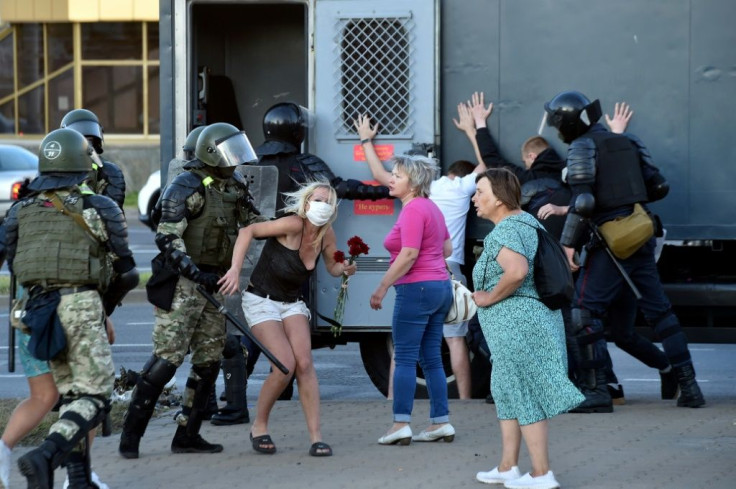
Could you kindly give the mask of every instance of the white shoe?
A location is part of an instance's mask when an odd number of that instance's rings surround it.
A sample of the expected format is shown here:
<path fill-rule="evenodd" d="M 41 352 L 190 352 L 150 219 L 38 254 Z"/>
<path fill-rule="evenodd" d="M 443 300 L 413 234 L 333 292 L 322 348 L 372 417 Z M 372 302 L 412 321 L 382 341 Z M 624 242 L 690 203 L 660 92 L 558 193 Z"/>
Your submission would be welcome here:
<path fill-rule="evenodd" d="M 109 489 L 109 486 L 100 480 L 98 475 L 93 471 L 92 470 L 91 477 L 91 482 L 96 485 L 99 489 Z M 68 475 L 65 480 L 63 485 L 63 489 L 68 489 L 69 486 L 69 482 Z"/>
<path fill-rule="evenodd" d="M 412 439 L 412 432 L 410 427 L 411 426 L 407 425 L 392 433 L 384 435 L 378 439 L 378 443 L 384 445 L 392 445 L 394 444 L 409 445 Z"/>
<path fill-rule="evenodd" d="M 490 471 L 484 472 L 478 472 L 476 475 L 476 479 L 481 482 L 489 484 L 502 484 L 508 481 L 520 478 L 521 474 L 518 466 L 513 466 L 509 471 L 500 472 L 497 467 L 496 467 Z"/>
<path fill-rule="evenodd" d="M 0 482 L 2 482 L 3 487 L 8 488 L 9 486 L 9 482 L 11 463 L 12 453 L 10 449 L 5 443 L 0 440 Z"/>
<path fill-rule="evenodd" d="M 412 437 L 412 441 L 421 442 L 433 442 L 442 439 L 446 442 L 452 442 L 455 436 L 455 432 L 454 428 L 451 424 L 447 423 L 435 430 L 431 431 L 422 430 L 419 434 Z"/>
<path fill-rule="evenodd" d="M 505 482 L 504 487 L 508 489 L 556 489 L 560 487 L 558 481 L 556 480 L 552 471 L 548 471 L 545 475 L 537 477 L 532 477 L 530 473 L 528 473 L 517 479 Z"/>

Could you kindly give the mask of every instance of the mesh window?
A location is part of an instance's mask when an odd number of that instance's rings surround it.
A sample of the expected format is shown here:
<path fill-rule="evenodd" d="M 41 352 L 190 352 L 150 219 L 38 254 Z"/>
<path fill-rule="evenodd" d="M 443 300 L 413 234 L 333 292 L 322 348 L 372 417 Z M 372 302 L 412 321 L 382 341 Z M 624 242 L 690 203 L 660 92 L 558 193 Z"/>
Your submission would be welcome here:
<path fill-rule="evenodd" d="M 379 122 L 379 134 L 397 137 L 411 137 L 411 114 L 412 91 L 411 65 L 413 23 L 411 17 L 395 17 L 391 18 L 361 18 L 339 19 L 336 41 L 339 50 L 337 62 L 339 76 L 337 137 L 354 137 L 357 133 L 352 121 L 360 114 L 368 114 L 374 122 Z"/>

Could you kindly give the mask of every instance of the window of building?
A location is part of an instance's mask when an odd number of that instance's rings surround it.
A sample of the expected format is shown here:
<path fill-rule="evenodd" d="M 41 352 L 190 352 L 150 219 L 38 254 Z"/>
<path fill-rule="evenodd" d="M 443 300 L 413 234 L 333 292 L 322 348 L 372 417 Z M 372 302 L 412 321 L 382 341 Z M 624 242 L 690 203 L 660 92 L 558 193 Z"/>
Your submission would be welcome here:
<path fill-rule="evenodd" d="M 42 135 L 59 126 L 62 117 L 77 106 L 96 112 L 108 135 L 118 134 L 147 136 L 159 134 L 159 70 L 158 23 L 152 22 L 17 24 L 0 33 L 0 66 L 9 67 L 0 71 L 0 133 L 23 135 Z M 75 45 L 81 56 L 75 60 Z"/>

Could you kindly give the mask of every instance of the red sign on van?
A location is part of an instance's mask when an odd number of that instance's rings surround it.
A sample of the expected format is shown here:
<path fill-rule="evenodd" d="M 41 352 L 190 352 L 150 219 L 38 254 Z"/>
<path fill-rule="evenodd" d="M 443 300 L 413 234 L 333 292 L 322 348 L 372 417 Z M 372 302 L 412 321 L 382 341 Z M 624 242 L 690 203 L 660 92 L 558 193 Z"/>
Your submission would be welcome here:
<path fill-rule="evenodd" d="M 377 201 L 367 200 L 356 200 L 352 202 L 354 207 L 353 211 L 355 215 L 394 215 L 394 199 L 382 199 Z M 379 185 L 378 181 L 372 180 L 374 181 L 363 181 L 364 184 L 371 185 Z"/>
<path fill-rule="evenodd" d="M 394 155 L 394 144 L 374 144 L 375 150 L 378 156 L 381 161 L 385 161 Z M 364 149 L 361 144 L 356 144 L 358 145 L 354 145 L 353 152 L 354 161 L 366 161 Z"/>

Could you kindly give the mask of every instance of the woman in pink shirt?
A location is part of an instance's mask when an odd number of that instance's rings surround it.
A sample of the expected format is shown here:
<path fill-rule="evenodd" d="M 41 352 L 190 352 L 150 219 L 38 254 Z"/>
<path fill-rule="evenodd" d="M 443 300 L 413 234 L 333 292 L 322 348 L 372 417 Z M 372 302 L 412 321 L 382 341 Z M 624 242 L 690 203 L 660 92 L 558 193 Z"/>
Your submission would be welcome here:
<path fill-rule="evenodd" d="M 370 298 L 372 309 L 380 309 L 389 287 L 393 285 L 396 293 L 392 329 L 395 365 L 394 377 L 393 424 L 387 433 L 377 441 L 381 444 L 408 444 L 412 441 L 453 441 L 455 432 L 449 421 L 447 388 L 440 351 L 443 334 L 443 323 L 452 301 L 452 291 L 444 259 L 452 253 L 451 240 L 441 211 L 428 197 L 431 184 L 438 170 L 436 162 L 430 158 L 414 156 L 394 156 L 392 160 L 394 165 L 388 183 L 390 195 L 401 200 L 403 208 L 396 223 L 384 240 L 384 245 L 391 255 L 391 265 Z M 430 396 L 430 426 L 414 437 L 410 424 L 416 385 L 415 367 L 418 360 L 423 370 Z"/>

